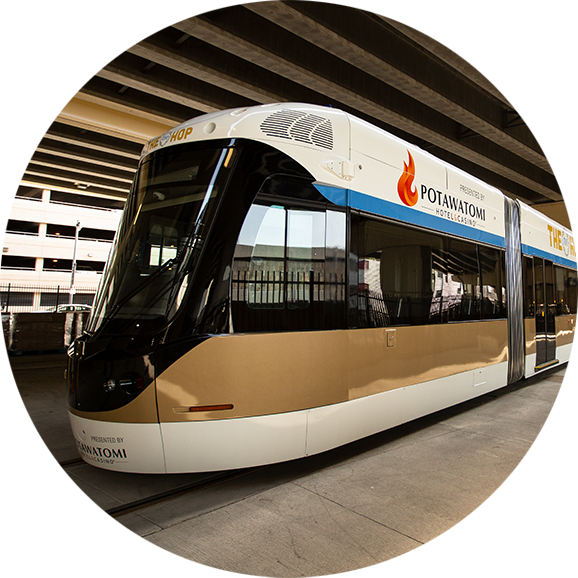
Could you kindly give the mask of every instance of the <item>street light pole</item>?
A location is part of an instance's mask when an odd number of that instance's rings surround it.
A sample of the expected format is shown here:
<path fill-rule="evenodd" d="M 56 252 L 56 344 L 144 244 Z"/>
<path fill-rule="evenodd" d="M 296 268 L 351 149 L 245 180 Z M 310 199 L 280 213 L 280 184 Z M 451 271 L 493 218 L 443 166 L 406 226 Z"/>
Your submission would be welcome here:
<path fill-rule="evenodd" d="M 76 265 L 77 243 L 78 243 L 79 233 L 81 226 L 80 221 L 77 221 L 76 225 L 75 236 L 72 265 L 71 277 L 69 293 L 69 298 L 68 303 L 71 304 L 73 303 L 73 298 L 75 291 L 74 283 L 75 279 Z"/>

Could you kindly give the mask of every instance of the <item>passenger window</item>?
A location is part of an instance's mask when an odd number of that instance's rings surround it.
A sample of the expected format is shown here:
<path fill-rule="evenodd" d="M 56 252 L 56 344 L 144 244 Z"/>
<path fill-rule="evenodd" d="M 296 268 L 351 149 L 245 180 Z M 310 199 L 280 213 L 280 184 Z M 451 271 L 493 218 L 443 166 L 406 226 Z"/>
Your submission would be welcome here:
<path fill-rule="evenodd" d="M 240 235 L 235 254 L 236 271 L 238 275 L 237 282 L 237 291 L 241 290 L 241 297 L 248 307 L 253 309 L 258 308 L 272 309 L 283 308 L 285 300 L 285 285 L 284 281 L 285 265 L 285 230 L 286 218 L 285 209 L 280 207 L 266 207 L 255 205 L 251 208 Z"/>
<path fill-rule="evenodd" d="M 443 321 L 463 321 L 480 319 L 480 309 L 481 299 L 479 271 L 476 250 L 476 246 L 469 243 L 453 239 L 444 239 L 443 266 L 446 273 L 444 277 L 445 281 L 441 315 Z"/>
<path fill-rule="evenodd" d="M 449 281 L 448 273 L 443 263 L 443 245 L 441 239 L 423 232 L 367 219 L 360 222 L 359 231 L 359 277 L 358 300 L 358 327 L 380 327 L 390 325 L 406 325 L 423 324 L 439 322 L 444 292 L 444 274 L 446 285 Z"/>
<path fill-rule="evenodd" d="M 482 319 L 495 319 L 504 317 L 505 295 L 505 277 L 502 264 L 502 252 L 485 246 L 478 247 L 482 276 L 483 288 Z"/>
<path fill-rule="evenodd" d="M 554 266 L 555 278 L 555 292 L 556 314 L 559 315 L 576 314 L 577 302 L 577 274 L 575 270 L 568 269 L 557 266 Z"/>
<path fill-rule="evenodd" d="M 554 266 L 554 283 L 556 314 L 558 315 L 562 315 L 566 313 L 565 294 L 565 270 L 557 266 Z"/>
<path fill-rule="evenodd" d="M 416 325 L 500 318 L 505 317 L 505 276 L 503 272 L 504 254 L 500 250 L 475 245 L 469 242 L 411 228 L 370 219 L 360 218 L 359 223 L 359 265 L 357 299 L 357 327 L 382 327 L 390 325 Z"/>
<path fill-rule="evenodd" d="M 565 289 L 566 289 L 565 293 L 570 314 L 576 314 L 577 312 L 578 299 L 577 294 L 578 276 L 576 270 L 572 270 L 568 269 L 567 272 L 567 280 Z"/>
<path fill-rule="evenodd" d="M 523 290 L 524 296 L 524 318 L 533 318 L 535 314 L 534 285 L 534 276 L 533 261 L 531 257 L 523 256 L 523 270 L 524 286 Z"/>
<path fill-rule="evenodd" d="M 239 236 L 234 256 L 231 281 L 231 307 L 233 332 L 315 330 L 345 327 L 345 255 L 346 221 L 344 213 L 315 209 L 276 205 L 255 204 L 250 209 Z"/>
<path fill-rule="evenodd" d="M 321 302 L 325 299 L 323 293 L 324 277 L 325 245 L 325 213 L 305 210 L 288 210 L 287 215 L 287 305 L 289 309 L 305 309 L 313 303 Z"/>

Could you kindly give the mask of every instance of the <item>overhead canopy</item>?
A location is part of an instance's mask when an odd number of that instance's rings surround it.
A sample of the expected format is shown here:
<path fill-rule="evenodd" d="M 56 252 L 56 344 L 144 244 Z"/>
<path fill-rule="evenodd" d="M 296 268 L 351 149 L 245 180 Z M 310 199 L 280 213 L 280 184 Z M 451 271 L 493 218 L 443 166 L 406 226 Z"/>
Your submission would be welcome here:
<path fill-rule="evenodd" d="M 64 108 L 37 148 L 23 178 L 23 184 L 126 199 L 143 143 L 178 123 L 201 114 L 229 108 L 282 101 L 305 102 L 341 108 L 391 132 L 474 175 L 510 195 L 538 208 L 561 204 L 562 196 L 551 168 L 532 133 L 507 100 L 486 79 L 453 52 L 421 33 L 384 17 L 353 8 L 315 2 L 264 2 L 226 8 L 186 20 L 160 31 L 129 49 L 98 72 Z"/>

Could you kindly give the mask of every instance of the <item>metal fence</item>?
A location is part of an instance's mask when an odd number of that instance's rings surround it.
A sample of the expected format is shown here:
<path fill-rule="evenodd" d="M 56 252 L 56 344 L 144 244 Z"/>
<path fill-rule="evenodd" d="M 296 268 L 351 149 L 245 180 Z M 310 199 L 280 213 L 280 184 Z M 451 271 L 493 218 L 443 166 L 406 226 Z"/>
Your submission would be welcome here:
<path fill-rule="evenodd" d="M 328 274 L 323 271 L 233 270 L 232 275 L 231 299 L 232 315 L 236 332 L 282 330 L 291 331 L 328 329 L 341 323 L 338 319 L 339 311 L 345 301 L 345 282 L 344 275 Z"/>
<path fill-rule="evenodd" d="M 57 312 L 60 306 L 70 304 L 69 286 L 55 285 L 50 286 L 30 285 L 10 283 L 1 283 L 0 288 L 0 295 L 1 311 L 5 313 L 36 312 L 34 311 Z M 76 287 L 75 292 L 72 296 L 72 304 L 92 306 L 97 288 L 86 288 Z"/>

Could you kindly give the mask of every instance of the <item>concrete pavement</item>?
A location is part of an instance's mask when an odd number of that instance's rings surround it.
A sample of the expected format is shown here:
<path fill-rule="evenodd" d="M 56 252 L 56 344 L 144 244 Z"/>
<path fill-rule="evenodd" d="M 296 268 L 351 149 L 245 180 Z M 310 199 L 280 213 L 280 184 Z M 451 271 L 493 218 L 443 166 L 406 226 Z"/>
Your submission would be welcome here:
<path fill-rule="evenodd" d="M 118 521 L 151 543 L 186 558 L 215 568 L 254 575 L 287 577 L 331 574 L 366 567 L 412 550 L 452 527 L 485 501 L 516 467 L 538 434 L 558 393 L 566 369 L 561 368 L 540 379 L 533 379 L 318 456 L 241 472 L 236 476 L 117 517 Z M 77 457 L 67 418 L 62 356 L 11 359 L 14 375 L 25 404 L 39 432 L 55 458 L 64 463 Z M 102 508 L 107 509 L 193 481 L 194 475 L 166 476 L 144 476 L 107 472 L 79 462 L 65 467 L 72 480 Z"/>

